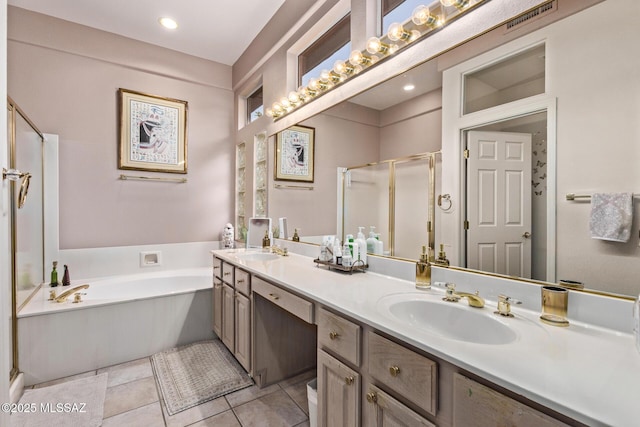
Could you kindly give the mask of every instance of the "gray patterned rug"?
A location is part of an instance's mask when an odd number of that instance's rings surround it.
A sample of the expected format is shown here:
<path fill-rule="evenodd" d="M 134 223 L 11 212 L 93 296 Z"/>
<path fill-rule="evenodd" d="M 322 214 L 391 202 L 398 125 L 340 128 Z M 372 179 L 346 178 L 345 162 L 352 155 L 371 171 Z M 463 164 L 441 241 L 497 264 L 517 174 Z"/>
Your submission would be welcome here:
<path fill-rule="evenodd" d="M 252 380 L 220 340 L 198 342 L 181 347 L 166 350 L 152 355 L 151 361 L 168 413 L 172 415 L 192 407 L 240 389 L 253 385 Z"/>

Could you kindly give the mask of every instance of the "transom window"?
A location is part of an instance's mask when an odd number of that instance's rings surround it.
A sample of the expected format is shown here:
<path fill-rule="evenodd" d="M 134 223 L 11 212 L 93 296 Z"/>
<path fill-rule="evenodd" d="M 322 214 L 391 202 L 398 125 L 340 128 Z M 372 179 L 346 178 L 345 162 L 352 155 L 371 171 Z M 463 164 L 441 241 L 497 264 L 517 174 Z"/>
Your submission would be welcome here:
<path fill-rule="evenodd" d="M 260 117 L 264 114 L 263 107 L 263 92 L 262 86 L 248 96 L 246 100 L 247 119 L 247 123 L 250 123 Z"/>
<path fill-rule="evenodd" d="M 298 57 L 298 67 L 299 85 L 306 86 L 311 78 L 318 77 L 324 69 L 330 70 L 336 60 L 348 58 L 351 50 L 350 35 L 350 14 L 348 14 L 332 27 L 304 51 Z"/>
<path fill-rule="evenodd" d="M 381 0 L 382 22 L 382 26 L 380 34 L 381 35 L 385 34 L 391 24 L 395 22 L 402 23 L 411 17 L 412 13 L 418 5 L 426 4 L 424 0 Z"/>

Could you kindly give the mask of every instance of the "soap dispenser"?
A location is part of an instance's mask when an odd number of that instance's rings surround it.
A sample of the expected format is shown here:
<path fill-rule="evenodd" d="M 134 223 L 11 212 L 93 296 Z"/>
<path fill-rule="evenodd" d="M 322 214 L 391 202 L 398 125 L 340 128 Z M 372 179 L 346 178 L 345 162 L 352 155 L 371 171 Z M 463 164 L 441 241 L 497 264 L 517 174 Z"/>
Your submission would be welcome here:
<path fill-rule="evenodd" d="M 265 230 L 265 235 L 263 238 L 262 243 L 262 247 L 265 248 L 269 248 L 271 245 L 271 241 L 269 237 L 269 230 Z"/>
<path fill-rule="evenodd" d="M 294 235 L 292 237 L 292 241 L 299 242 L 300 240 L 298 233 L 298 228 L 294 229 Z"/>
<path fill-rule="evenodd" d="M 375 232 L 375 226 L 370 226 L 370 229 L 369 236 L 366 241 L 367 245 L 367 252 L 372 254 L 376 254 L 376 246 L 377 240 Z"/>
<path fill-rule="evenodd" d="M 422 253 L 419 260 L 416 264 L 416 288 L 418 289 L 427 290 L 431 288 L 431 270 L 430 257 L 431 247 L 427 252 L 427 247 L 423 245 L 422 248 Z"/>
<path fill-rule="evenodd" d="M 449 267 L 450 263 L 446 256 L 446 254 L 444 250 L 444 244 L 440 244 L 440 250 L 438 256 L 438 257 L 435 262 L 438 266 L 445 267 Z"/>
<path fill-rule="evenodd" d="M 379 233 L 375 235 L 376 240 L 375 249 L 374 253 L 377 255 L 383 255 L 384 251 L 384 248 L 383 243 L 380 239 L 380 235 Z"/>

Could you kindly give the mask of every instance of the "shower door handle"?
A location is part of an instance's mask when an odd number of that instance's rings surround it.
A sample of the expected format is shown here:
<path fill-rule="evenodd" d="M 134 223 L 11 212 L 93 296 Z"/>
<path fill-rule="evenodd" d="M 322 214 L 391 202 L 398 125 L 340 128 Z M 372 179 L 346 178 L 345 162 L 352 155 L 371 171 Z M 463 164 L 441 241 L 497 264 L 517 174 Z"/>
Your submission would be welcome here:
<path fill-rule="evenodd" d="M 3 180 L 17 181 L 22 178 L 22 181 L 18 197 L 18 209 L 22 208 L 25 204 L 30 182 L 31 174 L 27 172 L 21 172 L 15 169 L 9 169 L 3 168 L 2 174 Z"/>

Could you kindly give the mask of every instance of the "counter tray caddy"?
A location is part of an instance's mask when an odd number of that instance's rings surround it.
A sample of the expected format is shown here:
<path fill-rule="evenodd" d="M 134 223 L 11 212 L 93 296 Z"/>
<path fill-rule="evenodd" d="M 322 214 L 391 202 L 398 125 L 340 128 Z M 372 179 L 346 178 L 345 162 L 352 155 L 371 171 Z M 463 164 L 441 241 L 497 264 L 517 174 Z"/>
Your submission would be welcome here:
<path fill-rule="evenodd" d="M 357 260 L 352 267 L 348 267 L 334 263 L 331 261 L 323 261 L 318 258 L 313 260 L 318 268 L 321 265 L 328 267 L 329 270 L 333 269 L 351 274 L 355 271 L 359 271 L 364 272 L 369 266 L 361 260 Z"/>

